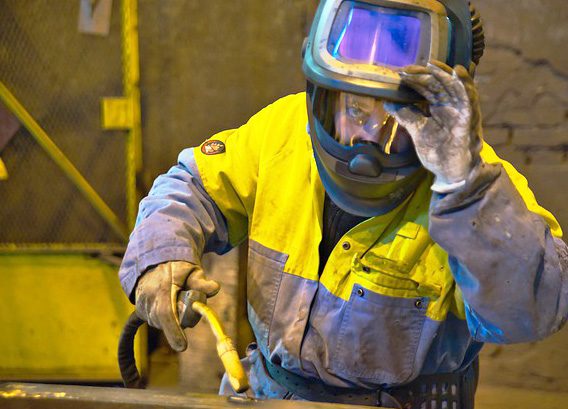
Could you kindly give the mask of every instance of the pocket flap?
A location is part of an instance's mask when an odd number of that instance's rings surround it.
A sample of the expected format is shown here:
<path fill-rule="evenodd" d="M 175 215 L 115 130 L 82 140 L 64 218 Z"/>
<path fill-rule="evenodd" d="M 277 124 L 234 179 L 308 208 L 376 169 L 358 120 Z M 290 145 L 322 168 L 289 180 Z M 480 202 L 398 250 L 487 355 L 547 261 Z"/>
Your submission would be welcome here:
<path fill-rule="evenodd" d="M 408 221 L 401 227 L 397 233 L 398 236 L 400 236 L 411 239 L 416 239 L 417 236 L 422 226 L 418 224 Z"/>

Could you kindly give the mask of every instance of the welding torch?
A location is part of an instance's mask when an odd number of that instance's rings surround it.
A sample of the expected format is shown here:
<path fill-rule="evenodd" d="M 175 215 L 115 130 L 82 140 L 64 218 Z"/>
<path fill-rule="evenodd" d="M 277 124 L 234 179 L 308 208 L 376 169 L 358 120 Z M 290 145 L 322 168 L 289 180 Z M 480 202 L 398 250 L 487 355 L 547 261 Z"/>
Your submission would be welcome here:
<path fill-rule="evenodd" d="M 216 312 L 210 307 L 206 305 L 207 298 L 204 293 L 194 290 L 180 292 L 177 299 L 177 310 L 181 328 L 192 328 L 200 321 L 201 317 L 205 317 L 217 341 L 217 353 L 220 358 L 225 369 L 230 383 L 234 390 L 238 393 L 248 390 L 249 386 L 248 379 L 232 340 L 227 334 Z M 128 388 L 134 388 L 141 389 L 145 387 L 143 379 L 137 370 L 134 355 L 134 337 L 139 327 L 145 322 L 134 311 L 130 316 L 122 331 L 119 342 L 118 355 L 119 366 L 124 385 Z"/>

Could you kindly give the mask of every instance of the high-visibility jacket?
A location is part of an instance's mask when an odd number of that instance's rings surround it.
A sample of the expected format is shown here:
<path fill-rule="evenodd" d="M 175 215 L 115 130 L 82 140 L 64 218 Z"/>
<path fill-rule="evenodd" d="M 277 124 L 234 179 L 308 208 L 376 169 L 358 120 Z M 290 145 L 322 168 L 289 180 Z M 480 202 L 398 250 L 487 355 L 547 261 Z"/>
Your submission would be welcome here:
<path fill-rule="evenodd" d="M 148 197 L 141 202 L 138 219 L 119 274 L 124 288 L 130 296 L 138 277 L 149 267 L 172 259 L 198 263 L 204 250 L 222 253 L 246 239 L 249 245 L 247 283 L 248 317 L 263 356 L 288 370 L 338 386 L 367 387 L 407 383 L 420 374 L 458 371 L 474 360 L 483 342 L 508 343 L 538 340 L 559 329 L 567 317 L 566 246 L 560 239 L 562 232 L 554 217 L 537 203 L 524 178 L 485 145 L 481 173 L 494 175 L 488 179 L 472 177 L 461 190 L 445 195 L 431 193 L 432 177 L 427 177 L 408 199 L 389 213 L 366 220 L 346 233 L 335 246 L 320 276 L 318 271 L 324 197 L 324 190 L 317 171 L 307 125 L 305 94 L 290 95 L 265 108 L 240 128 L 219 133 L 202 145 L 180 153 L 178 165 L 157 179 Z"/>

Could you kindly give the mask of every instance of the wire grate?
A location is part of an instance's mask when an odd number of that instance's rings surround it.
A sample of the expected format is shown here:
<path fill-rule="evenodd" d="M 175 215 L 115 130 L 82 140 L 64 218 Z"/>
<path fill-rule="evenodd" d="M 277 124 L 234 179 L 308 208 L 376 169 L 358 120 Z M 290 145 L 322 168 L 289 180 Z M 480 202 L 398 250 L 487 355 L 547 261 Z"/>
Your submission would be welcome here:
<path fill-rule="evenodd" d="M 79 33 L 77 26 L 79 1 L 5 0 L 2 4 L 0 17 L 0 79 L 9 89 L 87 180 L 120 219 L 126 220 L 126 131 L 102 131 L 100 127 L 100 100 L 104 96 L 122 96 L 121 43 L 119 2 L 114 1 L 110 34 L 107 38 Z M 41 148 L 27 130 L 21 127 L 0 153 L 9 173 L 9 179 L 0 182 L 0 248 L 9 244 L 24 247 L 34 243 L 61 244 L 93 243 L 112 246 L 121 241 L 73 184 Z"/>

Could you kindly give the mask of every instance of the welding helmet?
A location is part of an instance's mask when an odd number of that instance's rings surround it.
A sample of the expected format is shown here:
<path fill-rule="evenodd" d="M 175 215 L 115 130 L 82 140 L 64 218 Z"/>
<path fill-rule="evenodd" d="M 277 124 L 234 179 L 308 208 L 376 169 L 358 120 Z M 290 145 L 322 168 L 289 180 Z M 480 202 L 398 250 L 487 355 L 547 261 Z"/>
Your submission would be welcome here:
<path fill-rule="evenodd" d="M 405 200 L 416 188 L 426 174 L 417 157 L 409 135 L 383 108 L 384 101 L 415 104 L 427 111 L 425 101 L 416 93 L 402 83 L 398 71 L 408 65 L 425 65 L 431 60 L 441 61 L 451 66 L 459 64 L 469 68 L 475 67 L 483 51 L 483 33 L 479 17 L 466 0 L 322 0 L 317 10 L 309 36 L 304 43 L 303 56 L 303 71 L 307 78 L 307 100 L 310 132 L 317 167 L 324 186 L 331 199 L 344 210 L 357 215 L 370 217 L 388 212 Z"/>

